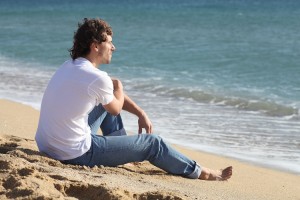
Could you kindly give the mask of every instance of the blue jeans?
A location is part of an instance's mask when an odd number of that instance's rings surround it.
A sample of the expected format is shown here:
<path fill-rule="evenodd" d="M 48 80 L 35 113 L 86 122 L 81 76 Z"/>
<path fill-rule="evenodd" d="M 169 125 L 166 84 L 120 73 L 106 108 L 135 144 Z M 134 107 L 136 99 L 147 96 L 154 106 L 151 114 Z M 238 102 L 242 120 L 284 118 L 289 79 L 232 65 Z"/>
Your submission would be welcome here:
<path fill-rule="evenodd" d="M 196 179 L 200 176 L 201 170 L 200 166 L 194 161 L 188 158 L 165 143 L 159 136 L 152 134 L 142 134 L 127 136 L 123 124 L 122 120 L 120 115 L 114 116 L 105 111 L 105 110 L 101 104 L 93 109 L 89 115 L 88 123 L 89 123 L 92 133 L 92 143 L 90 149 L 83 155 L 74 159 L 62 161 L 64 163 L 68 164 L 83 165 L 92 167 L 97 165 L 112 166 L 116 166 L 131 162 L 139 162 L 147 160 L 154 165 L 170 173 Z M 103 136 L 96 134 L 100 126 Z"/>

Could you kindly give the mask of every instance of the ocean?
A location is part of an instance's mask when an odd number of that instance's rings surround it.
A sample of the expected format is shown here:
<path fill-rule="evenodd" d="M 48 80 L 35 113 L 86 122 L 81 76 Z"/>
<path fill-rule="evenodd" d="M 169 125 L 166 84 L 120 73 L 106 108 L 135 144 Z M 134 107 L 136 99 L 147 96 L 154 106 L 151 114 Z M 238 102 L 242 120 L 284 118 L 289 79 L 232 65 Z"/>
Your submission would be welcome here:
<path fill-rule="evenodd" d="M 162 1 L 126 0 L 91 0 L 87 1 L 71 0 L 0 0 L 0 97 L 27 104 L 39 109 L 43 93 L 50 78 L 63 62 L 70 58 L 68 50 L 72 45 L 72 39 L 78 23 L 84 18 L 101 18 L 109 22 L 114 32 L 113 41 L 116 48 L 111 64 L 101 66 L 101 70 L 108 72 L 111 76 L 118 77 L 123 83 L 126 93 L 146 111 L 154 126 L 154 132 L 170 142 L 194 149 L 230 157 L 251 163 L 293 173 L 300 174 L 300 36 L 300 1 L 296 0 L 226 0 L 166 0 Z M 138 131 L 137 117 L 122 112 L 126 130 L 134 134 Z"/>

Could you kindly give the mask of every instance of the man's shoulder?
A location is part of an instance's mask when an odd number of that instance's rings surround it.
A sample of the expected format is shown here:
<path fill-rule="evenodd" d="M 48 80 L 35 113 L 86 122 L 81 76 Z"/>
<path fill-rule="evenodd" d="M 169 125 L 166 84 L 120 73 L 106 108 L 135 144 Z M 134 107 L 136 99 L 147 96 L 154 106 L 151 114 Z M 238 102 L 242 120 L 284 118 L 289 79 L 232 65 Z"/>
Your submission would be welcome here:
<path fill-rule="evenodd" d="M 108 77 L 108 76 L 107 72 L 106 72 L 94 67 L 91 63 L 86 60 L 82 59 L 78 59 L 74 60 L 71 59 L 66 61 L 62 64 L 61 68 L 67 70 L 71 70 L 73 74 L 74 73 L 83 73 L 88 74 L 93 77 L 98 78 L 96 77 L 103 78 Z"/>

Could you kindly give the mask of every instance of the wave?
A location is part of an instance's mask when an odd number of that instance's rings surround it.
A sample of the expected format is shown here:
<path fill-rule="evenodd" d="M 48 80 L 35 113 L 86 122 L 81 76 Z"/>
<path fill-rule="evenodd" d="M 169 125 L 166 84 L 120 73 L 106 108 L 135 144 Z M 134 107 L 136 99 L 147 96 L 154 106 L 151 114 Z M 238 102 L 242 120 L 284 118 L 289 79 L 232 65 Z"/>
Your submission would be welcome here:
<path fill-rule="evenodd" d="M 262 113 L 268 116 L 283 117 L 297 121 L 300 119 L 299 110 L 299 106 L 288 105 L 280 103 L 267 99 L 253 98 L 249 98 L 241 96 L 224 95 L 206 90 L 187 88 L 170 86 L 169 88 L 166 84 L 158 84 L 158 82 L 162 82 L 164 78 L 155 77 L 143 83 L 144 79 L 130 78 L 125 81 L 130 90 L 137 91 L 143 91 L 147 94 L 165 96 L 175 98 L 189 99 L 200 103 L 204 103 L 219 106 L 229 106 L 236 109 L 245 111 Z M 36 100 L 33 102 L 38 104 L 42 96 L 42 94 L 49 80 L 54 72 L 54 69 L 48 66 L 38 67 L 39 63 L 22 63 L 19 61 L 7 58 L 0 55 L 0 97 L 5 98 L 17 98 L 18 100 L 22 99 L 26 102 Z"/>
<path fill-rule="evenodd" d="M 190 99 L 197 102 L 211 104 L 219 106 L 229 106 L 240 110 L 254 112 L 259 112 L 264 114 L 268 116 L 279 117 L 290 117 L 294 119 L 299 119 L 299 108 L 295 107 L 296 106 L 283 105 L 279 103 L 269 100 L 255 99 L 249 99 L 242 97 L 231 96 L 227 96 L 216 94 L 212 92 L 208 92 L 197 89 L 179 88 L 169 88 L 165 86 L 159 85 L 161 86 L 153 86 L 153 84 L 141 84 L 139 85 L 135 85 L 133 89 L 137 89 L 152 93 L 156 95 L 169 96 L 169 97 L 178 98 Z"/>
<path fill-rule="evenodd" d="M 47 66 L 42 65 L 42 68 L 38 63 L 30 62 L 23 62 L 16 60 L 11 59 L 0 55 L 0 98 L 12 100 L 18 102 L 24 103 L 33 107 L 39 109 L 40 104 L 44 90 L 50 78 L 55 71 Z"/>

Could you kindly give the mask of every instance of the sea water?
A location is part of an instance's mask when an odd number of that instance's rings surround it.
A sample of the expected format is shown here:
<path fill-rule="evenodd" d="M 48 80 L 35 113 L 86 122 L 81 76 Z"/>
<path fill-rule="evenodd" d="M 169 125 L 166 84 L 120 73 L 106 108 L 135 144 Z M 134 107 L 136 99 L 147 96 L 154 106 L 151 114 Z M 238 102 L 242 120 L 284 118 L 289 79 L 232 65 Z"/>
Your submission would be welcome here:
<path fill-rule="evenodd" d="M 113 41 L 117 49 L 110 65 L 102 65 L 101 69 L 122 80 L 126 93 L 147 112 L 154 125 L 154 132 L 172 143 L 178 144 L 194 149 L 231 157 L 269 167 L 300 174 L 300 119 L 299 115 L 300 103 L 300 1 L 296 0 L 227 0 L 163 0 L 144 1 L 138 0 L 81 1 L 77 0 L 0 0 L 0 98 L 9 99 L 27 104 L 39 109 L 43 93 L 50 78 L 63 62 L 70 58 L 68 50 L 72 45 L 72 38 L 78 23 L 85 17 L 91 18 L 98 17 L 109 22 L 114 32 Z M 129 132 L 136 133 L 138 129 L 136 117 L 123 112 L 125 127 Z"/>

